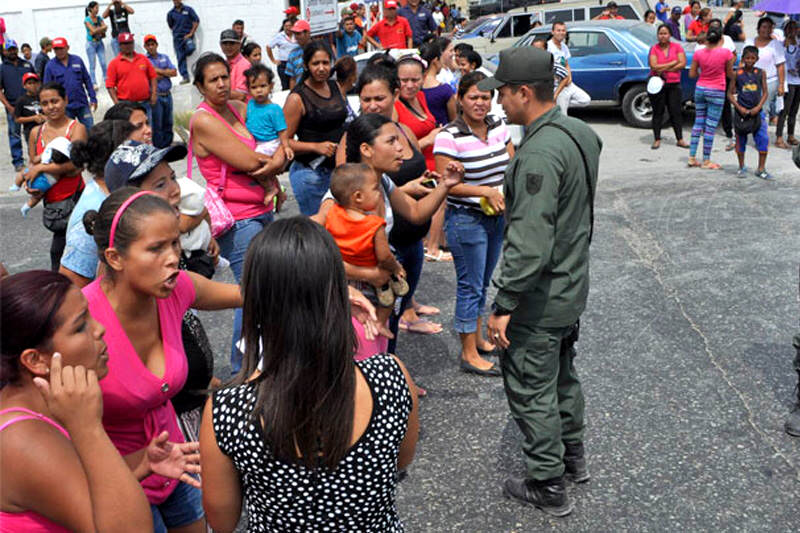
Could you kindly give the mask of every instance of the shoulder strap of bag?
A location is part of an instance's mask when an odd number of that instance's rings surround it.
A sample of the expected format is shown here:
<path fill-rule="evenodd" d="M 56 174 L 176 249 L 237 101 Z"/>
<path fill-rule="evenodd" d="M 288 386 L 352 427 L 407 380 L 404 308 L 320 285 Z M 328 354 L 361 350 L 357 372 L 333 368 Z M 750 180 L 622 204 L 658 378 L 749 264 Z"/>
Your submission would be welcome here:
<path fill-rule="evenodd" d="M 594 223 L 594 190 L 591 184 L 591 176 L 587 159 L 584 151 L 577 140 L 569 130 L 562 125 L 554 122 L 548 122 L 538 127 L 533 133 L 531 137 L 535 136 L 542 128 L 549 126 L 559 129 L 568 136 L 579 150 L 583 162 L 585 178 L 585 183 L 587 191 L 588 200 L 590 215 L 589 244 L 592 240 Z"/>
<path fill-rule="evenodd" d="M 187 151 L 187 177 L 192 180 L 193 152 L 193 136 L 192 131 L 194 118 L 196 114 L 195 111 L 190 119 L 189 126 L 189 137 Z M 217 193 L 220 198 L 223 198 L 225 188 L 227 183 L 227 173 L 228 165 L 220 159 L 221 165 L 221 174 L 219 183 L 217 187 Z M 210 109 L 202 102 L 196 111 L 202 110 L 211 113 L 221 120 L 221 117 L 212 109 Z"/>

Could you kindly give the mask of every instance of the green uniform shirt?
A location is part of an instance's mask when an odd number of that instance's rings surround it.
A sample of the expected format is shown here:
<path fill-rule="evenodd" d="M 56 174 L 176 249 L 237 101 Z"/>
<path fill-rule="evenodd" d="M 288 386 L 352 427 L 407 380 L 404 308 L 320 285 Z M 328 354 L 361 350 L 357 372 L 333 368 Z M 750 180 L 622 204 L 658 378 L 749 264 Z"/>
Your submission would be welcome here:
<path fill-rule="evenodd" d="M 586 155 L 593 191 L 596 187 L 602 141 L 592 129 L 582 121 L 564 116 L 556 106 L 528 126 L 524 137 L 505 173 L 504 188 L 506 211 L 502 261 L 493 282 L 498 289 L 496 305 L 513 312 L 512 320 L 547 327 L 561 327 L 573 324 L 584 310 L 589 288 L 589 242 L 590 220 L 589 199 L 583 162 L 578 148 L 566 133 L 555 127 L 542 125 L 551 121 L 564 126 L 580 144 Z"/>

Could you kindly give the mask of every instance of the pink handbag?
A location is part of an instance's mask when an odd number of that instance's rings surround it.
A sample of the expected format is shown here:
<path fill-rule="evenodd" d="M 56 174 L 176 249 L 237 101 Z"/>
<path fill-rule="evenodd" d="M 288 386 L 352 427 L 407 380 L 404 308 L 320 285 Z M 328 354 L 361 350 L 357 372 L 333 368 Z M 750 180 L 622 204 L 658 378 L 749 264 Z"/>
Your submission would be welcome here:
<path fill-rule="evenodd" d="M 235 223 L 235 219 L 226 205 L 223 200 L 224 190 L 227 180 L 228 165 L 222 162 L 222 173 L 219 184 L 216 190 L 207 184 L 204 197 L 204 204 L 210 216 L 212 236 L 216 239 L 231 229 Z M 187 177 L 191 180 L 193 159 L 191 122 L 190 120 L 189 133 L 187 167 Z"/>

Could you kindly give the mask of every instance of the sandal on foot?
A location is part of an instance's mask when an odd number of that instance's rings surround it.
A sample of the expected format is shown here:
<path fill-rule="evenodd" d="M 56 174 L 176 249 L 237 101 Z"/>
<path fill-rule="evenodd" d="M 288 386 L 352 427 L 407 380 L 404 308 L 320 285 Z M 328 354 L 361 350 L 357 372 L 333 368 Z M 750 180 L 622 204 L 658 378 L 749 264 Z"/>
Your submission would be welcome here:
<path fill-rule="evenodd" d="M 731 151 L 735 149 L 736 145 L 735 141 L 731 140 L 730 140 L 728 144 L 726 145 L 725 150 L 727 152 Z"/>
<path fill-rule="evenodd" d="M 719 170 L 722 168 L 720 164 L 708 160 L 704 162 L 703 161 L 702 167 L 703 169 L 710 170 Z"/>
<path fill-rule="evenodd" d="M 686 149 L 690 148 L 690 144 L 681 139 L 676 142 L 676 146 Z"/>
<path fill-rule="evenodd" d="M 688 162 L 688 167 L 695 168 L 700 167 L 701 163 L 697 161 L 695 157 L 689 157 Z"/>
<path fill-rule="evenodd" d="M 416 385 L 417 393 L 417 395 L 419 398 L 423 398 L 427 396 L 427 390 L 423 388 L 418 385 Z"/>
<path fill-rule="evenodd" d="M 651 150 L 656 150 L 660 148 L 660 141 L 654 141 L 651 145 Z"/>
<path fill-rule="evenodd" d="M 787 138 L 787 143 L 790 145 L 795 146 L 800 144 L 800 140 L 792 136 L 791 136 Z"/>
<path fill-rule="evenodd" d="M 437 334 L 442 331 L 441 326 L 429 321 L 425 319 L 421 319 L 414 321 L 407 321 L 403 319 L 400 319 L 398 327 L 402 330 L 412 333 L 425 334 Z"/>
<path fill-rule="evenodd" d="M 391 307 L 395 300 L 395 295 L 392 289 L 388 283 L 381 287 L 375 287 L 376 296 L 380 305 L 384 307 Z"/>
<path fill-rule="evenodd" d="M 426 261 L 435 262 L 453 261 L 452 254 L 441 249 L 439 249 L 437 253 L 425 253 L 425 257 Z"/>
<path fill-rule="evenodd" d="M 774 146 L 778 148 L 784 149 L 788 149 L 791 147 L 782 139 L 780 139 L 775 141 Z"/>
<path fill-rule="evenodd" d="M 440 309 L 434 306 L 427 305 L 421 304 L 414 304 L 414 311 L 419 315 L 426 315 L 428 316 L 433 315 L 437 315 L 441 313 Z"/>
<path fill-rule="evenodd" d="M 466 361 L 462 359 L 461 361 L 460 368 L 462 372 L 469 373 L 481 376 L 488 377 L 500 377 L 502 373 L 495 363 L 489 368 L 485 370 L 479 368 L 474 366 Z"/>

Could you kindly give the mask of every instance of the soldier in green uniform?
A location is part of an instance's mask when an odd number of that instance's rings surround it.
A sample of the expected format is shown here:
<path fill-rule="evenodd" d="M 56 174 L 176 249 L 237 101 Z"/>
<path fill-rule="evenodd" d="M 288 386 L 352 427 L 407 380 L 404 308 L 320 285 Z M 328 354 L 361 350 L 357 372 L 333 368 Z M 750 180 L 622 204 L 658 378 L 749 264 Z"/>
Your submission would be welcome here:
<path fill-rule="evenodd" d="M 583 450 L 584 398 L 573 362 L 578 331 L 578 320 L 585 307 L 589 286 L 589 247 L 593 223 L 593 201 L 602 141 L 586 123 L 563 115 L 553 101 L 553 61 L 551 53 L 530 46 L 502 50 L 496 75 L 478 84 L 480 90 L 496 89 L 509 122 L 525 126 L 525 134 L 505 174 L 506 224 L 501 265 L 494 281 L 498 291 L 488 325 L 491 340 L 502 348 L 501 366 L 511 414 L 523 432 L 527 478 L 505 480 L 504 494 L 533 505 L 554 516 L 566 516 L 573 508 L 565 488 L 565 474 L 577 482 L 589 481 Z"/>

